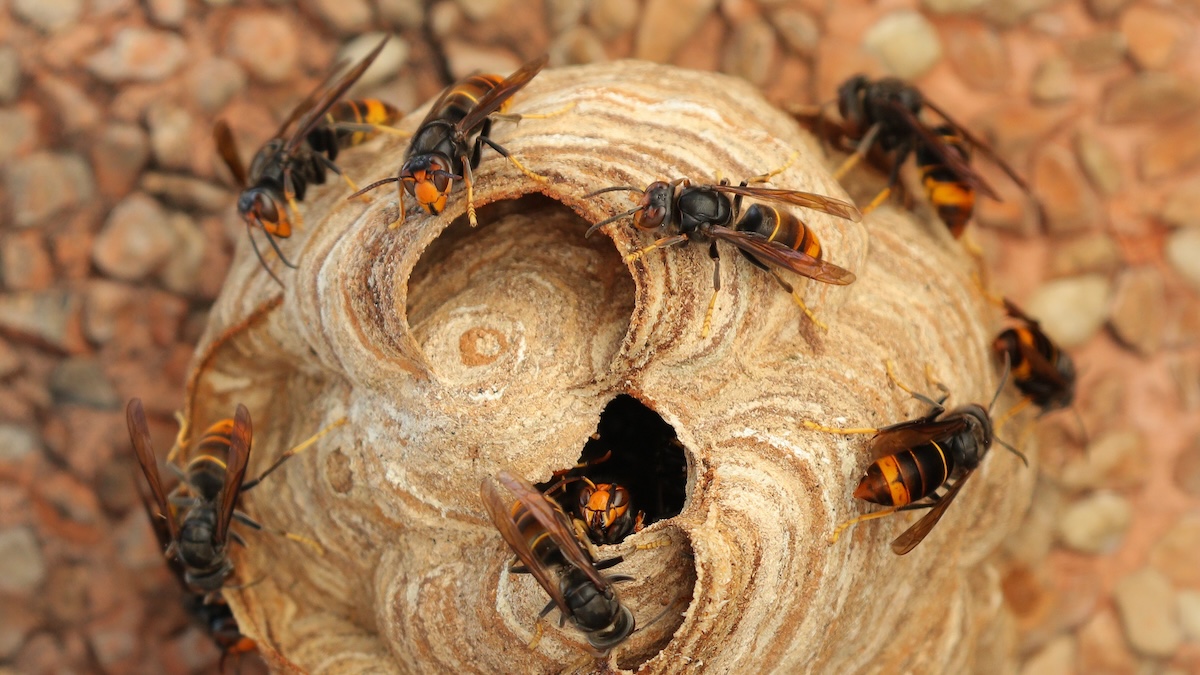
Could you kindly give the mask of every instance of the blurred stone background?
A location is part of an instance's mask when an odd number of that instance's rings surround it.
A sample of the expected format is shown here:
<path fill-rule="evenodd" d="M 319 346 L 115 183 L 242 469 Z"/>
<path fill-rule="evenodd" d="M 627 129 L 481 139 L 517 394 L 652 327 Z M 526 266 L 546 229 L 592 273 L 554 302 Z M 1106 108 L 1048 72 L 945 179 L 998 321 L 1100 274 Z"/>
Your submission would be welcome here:
<path fill-rule="evenodd" d="M 240 2 L 218 0 L 0 0 L 0 404 L 0 673 L 214 672 L 218 655 L 205 634 L 188 622 L 130 482 L 134 467 L 121 408 L 134 395 L 146 400 L 156 438 L 165 450 L 175 430 L 169 414 L 181 405 L 185 370 L 236 243 L 246 236 L 210 138 L 215 119 L 230 120 L 246 160 L 341 52 L 361 54 L 386 30 L 394 39 L 359 87 L 408 111 L 455 78 L 478 69 L 503 73 L 547 50 L 554 65 L 633 57 L 731 73 L 754 82 L 779 103 L 826 101 L 842 79 L 856 72 L 901 75 L 993 144 L 1033 185 L 1037 201 L 1030 201 L 983 159 L 975 163 L 1006 200 L 982 202 L 972 236 L 984 246 L 997 288 L 1022 302 L 1074 355 L 1081 372 L 1079 408 L 1089 433 L 1085 440 L 1069 411 L 1042 421 L 1039 489 L 1027 526 L 1006 546 L 1005 600 L 1020 619 L 1023 673 L 1200 673 L 1200 130 L 1200 1 L 896 0 L 320 0 Z"/>

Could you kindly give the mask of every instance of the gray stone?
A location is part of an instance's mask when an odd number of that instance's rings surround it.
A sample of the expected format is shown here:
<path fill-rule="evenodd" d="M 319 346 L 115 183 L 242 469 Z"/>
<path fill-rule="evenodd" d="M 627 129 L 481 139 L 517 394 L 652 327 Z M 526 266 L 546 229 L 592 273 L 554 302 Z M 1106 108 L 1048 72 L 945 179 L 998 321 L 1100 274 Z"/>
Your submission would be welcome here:
<path fill-rule="evenodd" d="M 247 76 L 240 66 L 234 61 L 219 57 L 212 57 L 198 63 L 188 72 L 188 85 L 193 100 L 205 111 L 214 112 L 221 108 L 232 98 L 246 88 Z"/>
<path fill-rule="evenodd" d="M 1127 639 L 1136 651 L 1146 656 L 1163 658 L 1172 656 L 1183 639 L 1173 587 L 1165 576 L 1152 568 L 1146 567 L 1127 576 L 1118 583 L 1114 590 L 1114 597 Z"/>
<path fill-rule="evenodd" d="M 188 53 L 185 43 L 179 35 L 168 31 L 129 27 L 121 29 L 111 44 L 85 61 L 88 69 L 100 79 L 113 83 L 128 81 L 159 81 L 174 73 L 183 63 Z"/>
<path fill-rule="evenodd" d="M 21 76 L 19 59 L 16 50 L 10 46 L 2 46 L 0 50 L 0 103 L 7 104 L 13 102 L 19 96 L 21 85 Z"/>
<path fill-rule="evenodd" d="M 392 35 L 373 63 L 362 75 L 351 91 L 361 91 L 368 90 L 395 77 L 406 62 L 410 51 L 408 43 L 401 37 Z M 345 59 L 355 64 L 376 47 L 386 34 L 381 32 L 372 32 L 360 36 L 347 43 L 339 53 L 339 59 Z"/>
<path fill-rule="evenodd" d="M 14 527 L 0 530 L 0 570 L 5 570 L 0 576 L 0 590 L 21 597 L 29 597 L 34 594 L 47 575 L 41 547 L 32 530 L 27 527 Z"/>
<path fill-rule="evenodd" d="M 10 0 L 10 6 L 14 14 L 18 17 L 43 31 L 52 32 L 69 26 L 77 21 L 83 9 L 83 0 Z"/>
<path fill-rule="evenodd" d="M 1123 539 L 1133 517 L 1132 508 L 1127 499 L 1111 492 L 1098 492 L 1066 506 L 1059 523 L 1059 538 L 1069 549 L 1088 554 L 1101 554 L 1114 550 Z"/>
<path fill-rule="evenodd" d="M 921 13 L 911 10 L 898 10 L 889 13 L 868 29 L 863 38 L 863 45 L 866 51 L 877 56 L 892 74 L 904 79 L 915 79 L 929 70 L 942 58 L 942 48 L 939 36 L 934 26 Z"/>
<path fill-rule="evenodd" d="M 1174 231 L 1168 238 L 1166 246 L 1166 256 L 1172 265 L 1194 289 L 1200 290 L 1200 229 L 1194 228 L 1188 228 Z"/>
<path fill-rule="evenodd" d="M 166 225 L 167 216 L 165 210 L 152 198 L 140 193 L 134 193 L 115 206 L 95 241 L 93 249 L 93 259 L 101 271 L 113 278 L 130 281 L 142 280 L 163 266 L 170 257 L 176 240 Z"/>
<path fill-rule="evenodd" d="M 50 389 L 58 406 L 74 404 L 98 409 L 115 410 L 120 407 L 120 399 L 98 360 L 90 357 L 74 357 L 61 361 L 51 374 L 50 381 Z"/>
<path fill-rule="evenodd" d="M 1108 318 L 1110 283 L 1107 277 L 1096 274 L 1088 274 L 1049 281 L 1041 286 L 1028 301 L 1026 309 L 1029 314 L 1039 319 L 1043 330 L 1062 347 L 1068 349 L 1082 344 L 1092 337 Z"/>
<path fill-rule="evenodd" d="M 41 443 L 35 430 L 27 426 L 12 424 L 1 424 L 0 429 L 0 461 L 7 462 L 16 462 L 39 450 Z"/>
<path fill-rule="evenodd" d="M 94 189 L 92 174 L 86 162 L 78 155 L 62 153 L 38 152 L 11 162 L 4 169 L 4 182 L 9 196 L 13 214 L 12 223 L 19 227 L 38 225 L 49 218 L 90 199 Z"/>

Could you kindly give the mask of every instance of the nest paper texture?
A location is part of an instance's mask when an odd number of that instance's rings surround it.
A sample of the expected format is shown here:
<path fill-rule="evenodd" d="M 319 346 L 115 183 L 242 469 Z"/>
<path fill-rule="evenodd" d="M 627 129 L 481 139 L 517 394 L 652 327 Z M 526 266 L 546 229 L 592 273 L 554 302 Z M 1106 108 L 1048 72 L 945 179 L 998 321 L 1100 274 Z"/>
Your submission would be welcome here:
<path fill-rule="evenodd" d="M 972 280 L 973 264 L 941 225 L 886 206 L 859 224 L 795 208 L 820 237 L 827 259 L 859 275 L 848 288 L 789 277 L 830 331 L 817 330 L 770 277 L 722 243 L 722 287 L 708 338 L 700 335 L 713 277 L 706 245 L 675 247 L 627 264 L 620 257 L 650 242 L 624 220 L 585 240 L 588 225 L 633 206 L 637 195 L 619 192 L 584 198 L 598 188 L 686 176 L 701 183 L 754 176 L 795 161 L 769 185 L 846 198 L 817 143 L 743 81 L 632 61 L 545 71 L 513 99 L 512 113 L 544 113 L 574 107 L 551 118 L 496 122 L 491 136 L 549 182 L 533 181 L 489 149 L 475 173 L 481 227 L 465 226 L 465 192 L 459 184 L 442 216 L 414 215 L 392 231 L 398 203 L 391 187 L 375 191 L 371 204 L 348 200 L 337 182 L 308 195 L 304 229 L 282 244 L 300 270 L 283 272 L 283 296 L 244 243 L 212 318 L 188 395 L 191 426 L 199 428 L 245 402 L 255 420 L 251 475 L 322 426 L 346 415 L 348 421 L 244 497 L 244 509 L 266 524 L 315 538 L 327 550 L 323 557 L 279 536 L 255 535 L 236 559 L 239 583 L 262 582 L 225 592 L 241 624 L 276 668 L 318 672 L 548 672 L 641 666 L 648 672 L 1006 672 L 1014 644 L 991 554 L 1028 505 L 1033 474 L 1008 453 L 992 453 L 926 542 L 905 558 L 891 554 L 888 543 L 920 514 L 868 522 L 827 543 L 835 524 L 870 507 L 850 497 L 869 461 L 865 436 L 835 436 L 802 429 L 801 419 L 842 426 L 881 426 L 924 414 L 922 405 L 889 383 L 883 363 L 892 358 L 902 379 L 923 389 L 926 363 L 951 391 L 950 405 L 990 400 L 998 375 L 988 353 L 996 318 Z M 546 594 L 529 577 L 506 572 L 511 554 L 479 503 L 479 481 L 505 468 L 536 482 L 574 464 L 606 405 L 618 394 L 632 395 L 672 424 L 688 455 L 687 499 L 683 512 L 601 552 L 627 557 L 613 572 L 636 577 L 618 590 L 641 624 L 666 609 L 668 615 L 636 633 L 605 662 L 588 659 L 582 634 L 551 615 L 536 649 L 528 648 Z M 360 183 L 396 174 L 406 141 L 386 137 L 342 154 L 342 167 Z M 425 114 L 419 109 L 399 125 L 411 132 Z"/>

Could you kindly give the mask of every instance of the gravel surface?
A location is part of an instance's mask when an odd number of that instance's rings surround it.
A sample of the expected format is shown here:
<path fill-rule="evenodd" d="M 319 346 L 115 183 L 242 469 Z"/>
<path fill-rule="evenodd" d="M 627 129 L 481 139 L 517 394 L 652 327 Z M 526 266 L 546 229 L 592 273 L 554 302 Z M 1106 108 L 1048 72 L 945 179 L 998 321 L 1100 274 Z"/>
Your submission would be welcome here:
<path fill-rule="evenodd" d="M 188 620 L 129 481 L 134 467 L 121 407 L 133 395 L 146 401 L 155 438 L 171 439 L 191 353 L 243 227 L 233 210 L 235 196 L 210 139 L 215 119 L 228 119 L 247 158 L 338 57 L 357 58 L 388 32 L 394 37 L 360 87 L 408 111 L 435 94 L 449 79 L 480 69 L 504 72 L 545 51 L 554 65 L 634 57 L 732 73 L 752 81 L 780 104 L 829 101 L 838 83 L 855 72 L 900 74 L 994 146 L 1034 187 L 1030 201 L 983 159 L 976 164 L 1005 201 L 982 200 L 970 236 L 982 245 L 997 289 L 1025 305 L 1072 353 L 1081 371 L 1078 406 L 1087 437 L 1069 411 L 1040 422 L 1041 479 L 1027 527 L 1006 546 L 1005 599 L 1019 618 L 1024 673 L 1200 673 L 1200 60 L 1200 2 L 905 0 L 876 3 L 809 0 L 314 0 L 238 3 L 216 0 L 11 0 L 0 7 L 0 283 L 0 632 L 0 673 L 214 672 L 219 652 Z"/>

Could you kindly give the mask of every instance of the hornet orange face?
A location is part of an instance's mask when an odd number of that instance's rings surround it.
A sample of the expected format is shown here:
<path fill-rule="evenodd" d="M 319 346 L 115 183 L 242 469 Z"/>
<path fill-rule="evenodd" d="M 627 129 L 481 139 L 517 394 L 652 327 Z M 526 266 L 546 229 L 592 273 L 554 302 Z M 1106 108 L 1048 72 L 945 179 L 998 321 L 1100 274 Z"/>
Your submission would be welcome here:
<path fill-rule="evenodd" d="M 429 154 L 412 157 L 400 170 L 400 179 L 406 191 L 415 198 L 422 209 L 431 215 L 437 215 L 444 210 L 454 180 L 462 178 L 452 172 L 449 160 L 442 156 Z"/>
<path fill-rule="evenodd" d="M 584 477 L 585 485 L 581 490 L 579 496 L 579 511 L 587 527 L 589 536 L 596 544 L 610 544 L 618 542 L 631 532 L 640 531 L 643 527 L 644 514 L 640 513 L 634 518 L 631 509 L 631 502 L 628 490 L 620 485 L 605 483 L 596 484 Z"/>

